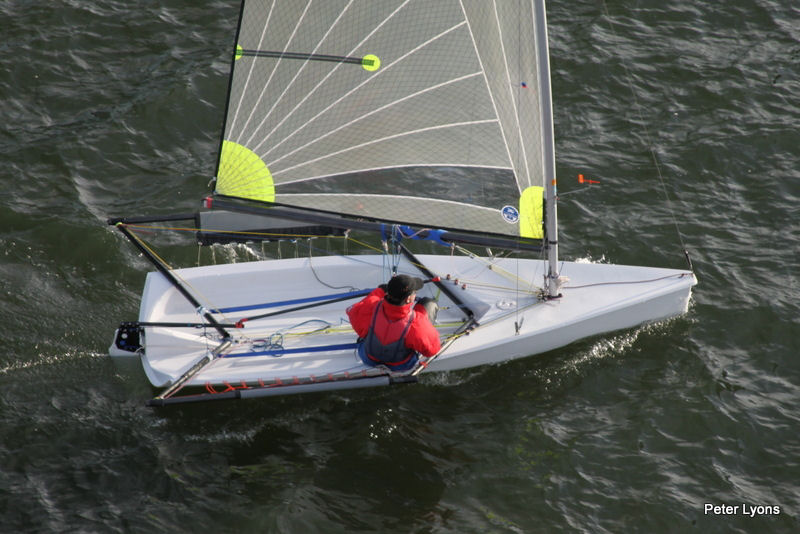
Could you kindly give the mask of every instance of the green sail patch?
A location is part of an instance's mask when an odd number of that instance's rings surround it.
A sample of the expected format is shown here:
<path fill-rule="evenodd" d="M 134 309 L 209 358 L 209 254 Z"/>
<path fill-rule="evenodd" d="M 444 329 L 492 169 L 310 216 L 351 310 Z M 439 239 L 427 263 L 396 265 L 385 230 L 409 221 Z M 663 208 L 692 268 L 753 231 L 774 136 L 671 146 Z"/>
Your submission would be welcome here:
<path fill-rule="evenodd" d="M 223 195 L 269 202 L 273 202 L 275 198 L 275 190 L 272 176 L 267 166 L 258 155 L 249 149 L 235 142 L 224 140 L 223 142 L 216 184 L 216 192 Z"/>

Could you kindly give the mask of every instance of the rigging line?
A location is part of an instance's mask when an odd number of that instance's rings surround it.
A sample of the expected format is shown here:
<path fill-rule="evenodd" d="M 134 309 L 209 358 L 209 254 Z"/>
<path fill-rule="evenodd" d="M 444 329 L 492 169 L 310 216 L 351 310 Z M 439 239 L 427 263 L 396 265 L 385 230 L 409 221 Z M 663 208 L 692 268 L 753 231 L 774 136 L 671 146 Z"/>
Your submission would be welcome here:
<path fill-rule="evenodd" d="M 515 102 L 513 86 L 519 87 L 519 83 L 515 84 L 512 83 L 510 70 L 508 62 L 508 57 L 506 53 L 502 30 L 500 23 L 496 0 L 493 0 L 493 7 L 498 33 L 500 37 L 499 42 L 502 54 L 503 62 L 505 69 L 506 81 L 510 99 L 513 106 Z M 530 171 L 528 167 L 528 160 L 522 135 L 522 130 L 519 118 L 519 99 L 516 103 L 514 117 L 516 125 L 517 142 L 519 145 L 521 156 L 523 160 L 527 182 L 530 183 Z M 520 192 L 524 189 L 520 183 L 520 178 L 515 176 Z"/>
<path fill-rule="evenodd" d="M 495 116 L 498 117 L 498 126 L 507 154 L 509 163 L 513 169 L 514 163 L 509 144 L 506 134 L 499 119 L 500 116 L 496 99 L 491 87 L 481 55 L 467 14 L 462 0 L 460 3 L 469 34 L 472 41 L 475 54 L 483 74 L 487 92 L 493 108 Z M 515 180 L 518 180 L 516 176 L 515 174 Z"/>
<path fill-rule="evenodd" d="M 541 288 L 525 289 L 519 289 L 512 287 L 502 285 L 485 283 L 465 278 L 459 278 L 459 282 L 465 282 L 471 288 L 489 289 L 496 292 L 516 293 L 517 294 L 521 293 L 527 296 L 537 295 L 540 289 Z"/>
<path fill-rule="evenodd" d="M 520 110 L 522 103 L 523 90 L 521 77 L 522 69 L 522 19 L 524 18 L 518 15 L 516 33 L 517 37 L 516 41 L 517 45 L 516 56 L 516 70 L 518 77 L 516 84 L 512 85 L 508 71 L 508 59 L 505 58 L 508 79 L 509 90 L 512 94 L 512 102 L 516 101 L 515 112 L 514 114 L 517 125 L 517 141 L 518 145 L 517 162 L 517 167 L 519 167 L 519 158 L 522 157 L 526 172 L 525 181 L 528 186 L 531 182 L 530 172 L 525 154 L 525 147 L 523 141 L 523 135 L 520 120 Z M 517 176 L 517 181 L 518 187 L 521 193 L 525 188 L 519 183 L 520 179 Z M 520 0 L 517 0 L 517 9 L 521 14 L 521 5 Z M 497 17 L 497 3 L 495 0 L 494 5 L 494 9 Z M 517 258 L 517 274 L 519 269 Z M 514 90 L 511 89 L 515 86 Z"/>
<path fill-rule="evenodd" d="M 234 131 L 234 128 L 242 102 L 247 91 L 255 66 L 255 62 L 252 62 L 246 78 L 244 86 L 235 110 L 233 118 L 231 122 L 230 131 Z M 258 43 L 259 48 L 262 46 L 265 35 L 270 22 L 273 11 L 277 0 L 273 0 Z M 241 135 L 237 139 L 237 143 L 240 139 Z M 233 76 L 233 70 L 232 68 L 231 76 Z"/>
<path fill-rule="evenodd" d="M 313 275 L 318 282 L 323 285 L 330 288 L 335 289 L 349 289 L 354 291 L 358 289 L 351 285 L 349 286 L 335 286 L 327 283 L 322 280 L 317 273 L 313 265 L 312 259 L 313 261 L 312 252 L 313 248 L 309 242 L 308 249 L 308 253 L 309 267 Z"/>
<path fill-rule="evenodd" d="M 316 333 L 319 333 L 330 330 L 334 325 L 331 323 L 322 319 L 311 319 L 280 329 L 275 332 L 280 335 L 283 341 L 284 336 L 312 335 Z M 296 333 L 290 332 L 294 329 L 312 323 L 321 323 L 324 325 L 308 332 Z"/>
<path fill-rule="evenodd" d="M 295 238 L 314 238 L 320 236 L 313 234 L 298 234 L 276 233 L 249 231 L 241 231 L 222 229 L 208 229 L 176 227 L 162 227 L 138 225 L 129 224 L 128 228 L 162 231 L 191 232 L 199 232 L 218 233 L 244 235 Z M 334 235 L 329 237 L 340 239 L 344 239 L 345 236 Z"/>
<path fill-rule="evenodd" d="M 296 24 L 284 47 L 283 52 L 286 52 L 297 32 L 310 7 L 313 0 L 309 0 L 303 12 L 298 19 Z M 280 58 L 275 64 L 267 80 L 262 87 L 261 92 L 255 102 L 260 102 L 271 82 L 281 62 Z M 240 141 L 242 136 L 258 106 L 254 104 L 244 124 L 241 128 L 241 132 L 237 139 L 237 143 Z M 249 144 L 251 138 L 244 144 Z"/>
<path fill-rule="evenodd" d="M 165 266 L 171 276 L 178 280 L 182 284 L 186 287 L 192 290 L 197 299 L 205 302 L 206 306 L 203 306 L 207 309 L 211 309 L 211 300 L 207 298 L 204 294 L 178 274 L 175 269 L 171 266 L 160 256 L 145 242 L 133 232 L 129 233 L 138 243 L 142 247 L 150 254 Z M 222 313 L 222 317 L 225 321 L 229 320 Z"/>
<path fill-rule="evenodd" d="M 318 328 L 314 330 L 297 332 L 291 332 L 287 330 L 301 326 L 305 323 L 300 323 L 280 331 L 285 338 L 302 338 L 311 336 L 345 334 L 350 334 L 354 332 L 350 324 L 343 324 L 335 325 L 328 323 L 330 325 Z M 464 323 L 456 321 L 445 323 L 438 323 L 432 326 L 438 331 L 455 328 Z M 246 336 L 242 335 L 237 341 L 241 344 L 245 344 L 254 340 Z M 439 336 L 446 339 L 452 334 L 445 334 L 441 331 Z M 326 321 L 319 319 L 313 319 L 305 322 L 319 321 L 325 323 Z M 185 327 L 190 325 L 181 325 Z"/>
<path fill-rule="evenodd" d="M 353 262 L 375 267 L 375 264 L 365 260 L 359 259 L 359 256 L 346 255 L 338 254 L 336 255 Z M 382 255 L 383 251 L 375 247 L 363 242 L 350 238 L 355 243 L 366 248 L 374 251 Z M 328 252 L 316 247 L 311 247 L 309 243 L 298 242 L 297 245 L 313 248 L 322 252 Z M 344 239 L 346 236 L 330 236 L 328 237 L 340 238 Z M 305 238 L 318 237 L 320 236 L 299 236 Z"/>
<path fill-rule="evenodd" d="M 539 252 L 539 261 L 534 268 L 531 273 L 530 287 L 536 287 L 535 282 L 539 275 L 540 265 L 543 271 L 542 276 L 545 277 L 544 272 L 546 269 L 547 259 L 546 255 L 545 247 L 541 247 L 543 248 Z M 544 278 L 545 282 L 545 288 L 546 286 L 546 278 Z"/>
<path fill-rule="evenodd" d="M 672 203 L 666 187 L 665 181 L 650 133 L 644 120 L 642 112 L 642 107 L 639 101 L 638 95 L 634 87 L 632 75 L 626 63 L 621 60 L 621 65 L 625 73 L 627 83 L 633 97 L 634 103 L 638 117 L 648 143 L 648 148 L 656 170 L 662 190 L 666 200 L 672 221 L 677 233 L 681 247 L 688 258 L 688 254 L 680 228 L 677 221 Z M 602 4 L 607 23 L 610 30 L 615 39 L 619 42 L 619 38 L 615 31 L 611 22 L 611 18 L 606 1 L 602 0 Z"/>
<path fill-rule="evenodd" d="M 279 60 L 285 57 L 291 59 L 306 59 L 278 97 L 256 127 L 247 142 L 248 145 L 256 133 L 264 124 L 286 94 L 312 59 L 345 62 L 361 64 L 362 58 L 338 56 L 328 56 L 316 54 L 317 50 L 319 49 L 352 4 L 353 0 L 350 1 L 345 8 L 341 10 L 339 16 L 335 19 L 326 32 L 320 39 L 310 54 L 303 54 L 287 53 L 286 49 L 281 53 L 258 51 L 249 51 L 245 50 L 244 52 L 251 52 L 258 57 L 278 57 Z M 260 98 L 253 107 L 255 109 L 260 101 Z"/>
<path fill-rule="evenodd" d="M 320 136 L 301 146 L 296 148 L 292 151 L 285 154 L 279 158 L 271 161 L 270 164 L 272 165 L 293 154 L 313 144 L 370 116 L 423 94 L 480 75 L 480 71 L 448 80 L 421 90 L 379 107 L 336 128 L 327 132 Z M 269 152 L 263 155 L 266 157 Z"/>
<path fill-rule="evenodd" d="M 534 295 L 540 288 L 533 283 L 523 279 L 500 266 L 489 259 L 477 255 L 468 249 L 454 244 L 453 249 L 484 265 L 484 269 L 468 278 L 457 276 L 460 281 L 465 281 L 472 287 L 488 288 L 497 291 L 502 291 L 520 293 L 519 282 L 521 282 L 528 288 L 521 291 L 528 295 Z M 508 280 L 516 283 L 515 287 L 506 286 L 478 281 L 478 277 L 487 270 L 490 270 Z M 499 259 L 507 259 L 511 253 L 509 251 L 504 258 L 497 257 Z"/>
<path fill-rule="evenodd" d="M 689 272 L 684 272 L 684 273 L 668 275 L 661 277 L 652 279 L 628 281 L 606 282 L 601 282 L 576 286 L 562 286 L 562 289 L 580 289 L 590 287 L 609 285 L 625 285 L 645 283 L 649 283 L 671 278 L 682 278 L 692 273 Z"/>
<path fill-rule="evenodd" d="M 320 87 L 324 86 L 326 80 L 334 74 L 342 64 L 338 64 L 332 69 L 318 82 L 316 86 L 309 91 L 283 118 L 262 140 L 256 148 L 260 147 L 266 140 L 270 138 L 275 131 L 282 126 L 284 122 L 314 94 Z M 412 0 L 406 0 L 391 13 L 356 45 L 347 55 L 352 56 L 360 47 L 401 10 Z"/>
<path fill-rule="evenodd" d="M 524 320 L 524 317 L 520 318 L 520 303 L 519 288 L 520 284 L 519 269 L 519 260 L 517 257 L 516 266 L 516 270 L 515 281 L 516 279 L 515 290 L 516 288 L 514 301 L 515 303 L 515 320 L 514 325 L 516 334 L 518 335 L 520 331 L 522 324 Z"/>
<path fill-rule="evenodd" d="M 392 135 L 381 138 L 375 139 L 318 157 L 303 162 L 280 170 L 272 173 L 273 177 L 278 176 L 289 171 L 332 157 L 355 150 L 386 141 L 430 131 L 443 130 L 456 127 L 484 124 L 497 122 L 493 119 L 487 120 L 477 121 L 468 121 L 421 128 Z"/>
<path fill-rule="evenodd" d="M 381 252 L 383 251 L 378 248 L 351 237 L 349 236 L 344 236 L 347 240 L 351 241 L 356 244 L 375 251 L 379 253 L 383 253 Z M 346 254 L 345 257 L 347 257 Z"/>
<path fill-rule="evenodd" d="M 383 75 L 396 65 L 415 53 L 448 34 L 454 31 L 465 24 L 465 22 L 461 22 L 442 32 L 407 52 L 375 73 L 354 87 L 304 123 L 297 129 L 275 145 L 262 155 L 265 157 L 289 139 L 304 129 L 311 124 L 318 118 L 365 85 L 377 79 Z M 266 140 L 266 138 L 253 148 L 255 152 Z"/>
<path fill-rule="evenodd" d="M 526 175 L 525 180 L 529 185 L 531 182 L 531 178 L 524 146 L 520 121 L 520 109 L 522 102 L 522 93 L 521 80 L 517 80 L 516 87 L 516 103 L 514 116 L 517 123 L 517 141 L 519 148 L 517 155 L 518 160 L 521 156 L 525 165 Z M 520 295 L 519 256 L 515 260 L 516 271 L 514 275 L 515 287 L 515 320 L 514 324 L 516 334 L 519 334 L 524 318 L 520 316 Z M 521 74 L 522 71 L 521 66 L 522 57 L 521 42 L 521 33 L 522 16 L 517 17 L 517 73 Z M 506 57 L 505 60 L 509 89 L 512 94 L 512 102 L 514 97 L 508 68 L 508 61 Z M 519 177 L 517 177 L 517 182 L 520 192 L 524 190 L 520 183 Z M 495 0 L 494 5 L 495 14 L 497 18 L 497 4 Z M 521 6 L 518 1 L 517 6 Z"/>
<path fill-rule="evenodd" d="M 518 293 L 522 292 L 527 295 L 536 295 L 541 288 L 531 285 L 530 284 L 530 289 L 520 290 L 517 288 L 506 285 L 502 285 L 483 282 L 476 279 L 459 276 L 457 278 L 460 283 L 466 283 L 471 288 L 477 288 L 488 289 L 495 291 Z M 456 278 L 451 272 L 451 277 L 454 281 Z M 449 281 L 445 276 L 444 283 Z M 527 281 L 521 280 L 527 285 Z M 513 282 L 513 279 L 508 281 Z"/>
<path fill-rule="evenodd" d="M 516 283 L 517 287 L 516 291 L 519 291 L 519 283 L 521 282 L 530 288 L 525 291 L 530 291 L 537 286 L 530 284 L 525 280 L 522 280 L 518 273 L 516 274 L 513 273 L 500 266 L 495 262 L 490 261 L 488 258 L 481 257 L 467 249 L 458 245 L 455 245 L 456 250 L 463 254 L 480 263 L 484 264 L 484 269 L 481 273 L 488 269 L 512 282 Z M 477 278 L 480 273 L 479 273 L 473 277 Z M 517 260 L 517 272 L 518 270 L 518 258 Z M 499 286 L 491 286 L 495 288 Z"/>
<path fill-rule="evenodd" d="M 350 256 L 336 253 L 336 257 L 337 256 L 347 259 L 354 262 L 361 263 L 367 265 L 376 266 L 372 263 L 364 260 L 360 260 L 357 256 Z M 384 251 L 368 244 L 352 239 L 352 241 L 366 248 L 374 251 L 382 255 Z M 330 252 L 317 247 L 312 247 L 310 243 L 304 243 L 298 242 L 298 246 L 303 246 L 308 247 L 321 252 Z M 335 237 L 343 238 L 346 236 L 330 236 Z M 320 237 L 318 236 L 310 236 L 313 237 Z"/>

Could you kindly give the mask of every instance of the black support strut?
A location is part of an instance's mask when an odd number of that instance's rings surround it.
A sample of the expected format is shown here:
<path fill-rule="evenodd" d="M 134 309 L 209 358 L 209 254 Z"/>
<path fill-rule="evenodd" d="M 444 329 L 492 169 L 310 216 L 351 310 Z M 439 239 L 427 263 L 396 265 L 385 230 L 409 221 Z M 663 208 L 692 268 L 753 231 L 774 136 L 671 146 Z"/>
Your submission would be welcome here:
<path fill-rule="evenodd" d="M 197 309 L 202 308 L 200 302 L 177 280 L 168 267 L 160 259 L 155 256 L 134 237 L 123 223 L 109 221 L 134 244 L 137 248 L 176 289 Z M 203 316 L 210 325 L 224 338 L 230 338 L 230 334 L 225 329 L 208 311 L 204 311 Z"/>

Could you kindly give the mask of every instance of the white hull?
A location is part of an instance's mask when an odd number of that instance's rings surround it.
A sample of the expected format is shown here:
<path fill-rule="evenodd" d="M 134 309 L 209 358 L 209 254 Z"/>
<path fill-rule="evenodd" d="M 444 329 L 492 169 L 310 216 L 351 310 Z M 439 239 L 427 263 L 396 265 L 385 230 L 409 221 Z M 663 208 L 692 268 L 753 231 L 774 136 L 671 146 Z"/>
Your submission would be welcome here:
<path fill-rule="evenodd" d="M 546 265 L 540 260 L 494 260 L 490 270 L 486 259 L 425 255 L 418 257 L 435 275 L 457 277 L 467 288 L 448 282 L 475 312 L 479 325 L 469 335 L 458 337 L 424 372 L 460 369 L 533 355 L 561 347 L 579 339 L 685 313 L 696 277 L 690 272 L 669 269 L 563 262 L 560 275 L 568 278 L 560 299 L 541 301 L 531 283 L 540 285 Z M 303 353 L 308 348 L 354 344 L 356 336 L 347 322 L 345 311 L 356 299 L 325 305 L 245 323 L 243 328 L 226 328 L 234 340 L 229 350 L 194 376 L 186 385 L 276 385 L 321 382 L 356 385 L 357 380 L 342 380 L 363 373 L 374 375 L 385 371 L 363 366 L 352 348 Z M 219 322 L 229 324 L 248 317 L 292 307 L 304 299 L 375 287 L 389 278 L 384 256 L 368 256 L 303 258 L 191 268 L 172 271 L 208 310 L 290 301 L 289 305 L 213 314 Z M 167 387 L 219 344 L 222 336 L 212 328 L 145 327 L 139 352 L 147 377 L 154 386 Z M 199 314 L 160 273 L 147 275 L 138 321 L 196 323 L 204 322 Z M 444 339 L 460 325 L 465 315 L 441 293 L 437 325 Z M 407 262 L 400 262 L 399 272 L 421 276 L 420 272 Z M 434 296 L 438 288 L 428 283 L 419 296 Z M 111 356 L 134 355 L 111 346 Z M 269 354 L 241 356 L 252 352 Z"/>

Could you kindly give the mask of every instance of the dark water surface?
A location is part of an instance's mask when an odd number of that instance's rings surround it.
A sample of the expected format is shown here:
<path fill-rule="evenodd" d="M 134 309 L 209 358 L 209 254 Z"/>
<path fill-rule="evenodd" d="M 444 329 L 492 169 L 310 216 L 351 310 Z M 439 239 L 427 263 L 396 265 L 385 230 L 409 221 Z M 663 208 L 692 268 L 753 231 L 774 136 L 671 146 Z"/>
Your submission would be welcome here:
<path fill-rule="evenodd" d="M 120 372 L 105 354 L 117 322 L 135 318 L 147 264 L 104 221 L 107 216 L 195 210 L 213 172 L 238 5 L 231 1 L 0 1 L 0 105 L 3 109 L 0 130 L 0 342 L 0 532 L 800 532 L 800 293 L 797 280 L 800 243 L 800 8 L 795 0 L 664 1 L 656 0 L 550 0 L 549 9 L 560 192 L 576 190 L 578 173 L 602 182 L 590 192 L 562 196 L 560 209 L 562 256 L 617 263 L 684 267 L 676 221 L 700 280 L 688 315 L 661 324 L 585 341 L 536 358 L 429 378 L 415 386 L 155 411 L 143 405 L 151 391 L 142 378 Z M 705 513 L 705 504 L 737 506 L 735 514 Z"/>

